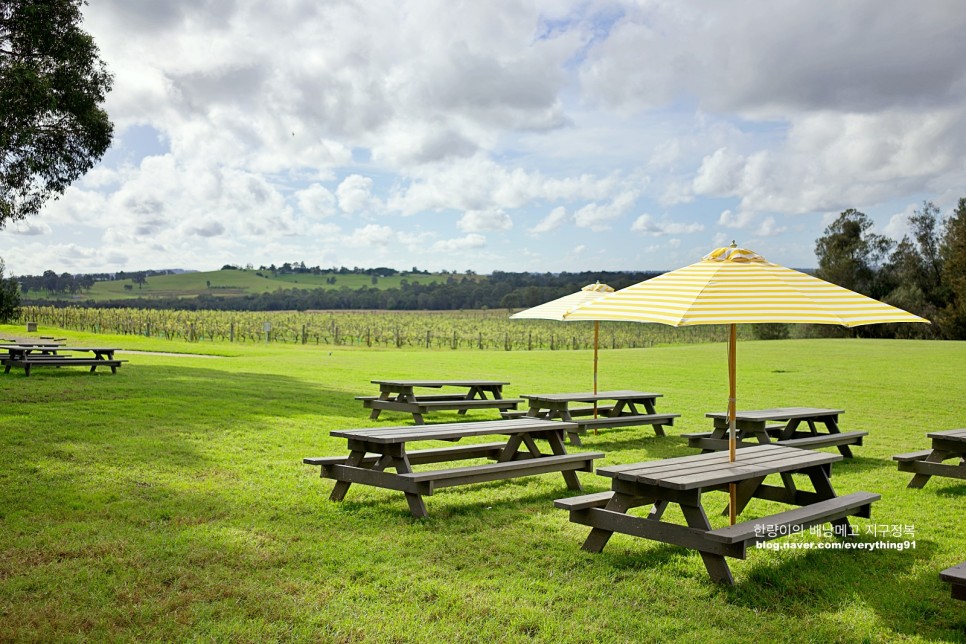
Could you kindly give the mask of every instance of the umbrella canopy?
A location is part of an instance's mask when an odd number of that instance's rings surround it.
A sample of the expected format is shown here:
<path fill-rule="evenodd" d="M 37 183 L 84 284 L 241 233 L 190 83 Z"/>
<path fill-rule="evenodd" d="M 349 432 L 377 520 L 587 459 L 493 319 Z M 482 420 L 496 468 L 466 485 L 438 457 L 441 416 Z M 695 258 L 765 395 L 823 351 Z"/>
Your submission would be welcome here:
<path fill-rule="evenodd" d="M 579 291 L 511 315 L 509 319 L 545 319 L 561 321 L 565 319 L 565 315 L 581 305 L 594 301 L 607 294 L 615 291 L 615 289 L 606 284 L 601 284 L 599 281 L 584 287 Z M 593 386 L 595 395 L 598 390 L 597 386 L 599 330 L 599 322 L 595 319 L 594 333 Z M 596 417 L 597 402 L 594 401 L 594 416 Z"/>
<path fill-rule="evenodd" d="M 771 263 L 750 250 L 739 248 L 733 243 L 731 247 L 717 248 L 696 263 L 636 284 L 585 304 L 563 316 L 565 320 L 610 320 L 652 322 L 675 326 L 730 324 L 729 351 L 729 450 L 733 461 L 735 448 L 736 379 L 735 375 L 736 323 L 806 323 L 839 325 L 849 327 L 869 324 L 897 322 L 929 322 L 923 318 L 806 274 Z M 734 524 L 734 490 L 732 490 L 731 520 Z"/>
<path fill-rule="evenodd" d="M 510 316 L 510 319 L 544 319 L 562 321 L 565 315 L 581 305 L 591 302 L 616 290 L 611 287 L 598 281 L 584 287 L 579 291 L 519 312 Z"/>

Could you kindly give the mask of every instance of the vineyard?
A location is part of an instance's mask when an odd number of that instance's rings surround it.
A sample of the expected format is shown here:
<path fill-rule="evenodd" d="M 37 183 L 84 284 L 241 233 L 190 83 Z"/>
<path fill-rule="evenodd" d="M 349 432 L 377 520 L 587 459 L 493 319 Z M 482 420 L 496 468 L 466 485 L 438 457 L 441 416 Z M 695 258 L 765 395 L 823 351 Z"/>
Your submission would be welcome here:
<path fill-rule="evenodd" d="M 231 312 L 225 311 L 174 311 L 139 309 L 66 308 L 27 306 L 22 308 L 20 321 L 86 332 L 145 336 L 201 342 L 273 342 L 363 347 L 396 348 L 506 350 L 575 350 L 593 348 L 593 322 L 560 322 L 540 320 L 508 320 L 512 311 L 500 310 L 395 312 L 388 311 Z M 605 322 L 600 325 L 600 347 L 606 349 L 640 348 L 663 344 L 717 342 L 726 340 L 726 326 L 702 326 L 675 328 L 653 324 Z M 749 329 L 739 328 L 739 335 L 751 337 Z"/>

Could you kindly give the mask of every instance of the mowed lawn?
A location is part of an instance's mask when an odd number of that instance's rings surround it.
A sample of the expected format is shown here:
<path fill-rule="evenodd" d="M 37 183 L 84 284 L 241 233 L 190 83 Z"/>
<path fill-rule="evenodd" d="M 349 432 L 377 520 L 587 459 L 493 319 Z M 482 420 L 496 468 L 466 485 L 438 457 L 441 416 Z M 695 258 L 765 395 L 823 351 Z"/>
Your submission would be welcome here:
<path fill-rule="evenodd" d="M 863 490 L 882 494 L 870 520 L 852 519 L 863 541 L 916 542 L 903 551 L 751 550 L 748 560 L 730 560 L 736 587 L 714 586 L 696 552 L 617 534 L 599 555 L 580 550 L 588 528 L 574 525 L 551 502 L 570 493 L 558 473 L 443 490 L 427 499 L 430 518 L 413 520 L 401 493 L 354 485 L 343 504 L 327 500 L 333 484 L 301 461 L 303 457 L 346 454 L 345 440 L 329 438 L 329 430 L 412 423 L 411 417 L 389 413 L 373 423 L 353 396 L 374 393 L 373 377 L 508 379 L 507 394 L 590 389 L 592 358 L 588 351 L 363 350 L 287 345 L 185 343 L 40 330 L 76 342 L 164 352 L 214 353 L 216 358 L 128 353 L 118 374 L 89 375 L 84 368 L 37 368 L 28 379 L 16 370 L 0 378 L 0 641 L 499 641 L 965 641 L 966 605 L 951 599 L 938 571 L 966 559 L 966 482 L 934 477 L 923 490 L 905 489 L 911 475 L 898 472 L 890 455 L 928 448 L 927 431 L 966 427 L 966 343 L 853 340 L 741 342 L 738 354 L 738 408 L 809 406 L 843 408 L 842 429 L 870 432 L 856 459 L 835 464 L 832 481 L 839 494 Z M 600 387 L 662 392 L 657 409 L 683 414 L 664 439 L 647 427 L 606 430 L 586 438 L 583 449 L 606 452 L 601 466 L 693 454 L 679 434 L 711 427 L 703 413 L 725 409 L 727 389 L 726 347 L 709 344 L 601 352 Z M 722 526 L 725 496 L 717 492 L 706 501 L 713 524 Z M 871 525 L 912 527 L 911 537 L 865 534 Z M 741 518 L 761 516 L 785 507 L 755 500 Z M 581 472 L 585 491 L 608 490 L 609 479 Z M 771 542 L 825 541 L 805 533 Z M 0 325 L 0 337 L 14 337 L 23 329 Z M 431 422 L 459 421 L 456 413 L 439 413 Z M 495 411 L 477 411 L 469 419 L 494 419 Z"/>

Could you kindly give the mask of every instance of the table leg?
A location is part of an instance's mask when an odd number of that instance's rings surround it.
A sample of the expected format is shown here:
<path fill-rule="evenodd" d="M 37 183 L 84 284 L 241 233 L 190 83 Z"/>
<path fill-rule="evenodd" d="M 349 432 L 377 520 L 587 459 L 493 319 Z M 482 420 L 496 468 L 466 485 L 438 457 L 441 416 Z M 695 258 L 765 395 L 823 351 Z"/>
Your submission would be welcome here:
<path fill-rule="evenodd" d="M 715 554 L 699 551 L 708 572 L 714 582 L 733 585 L 734 581 L 731 571 L 723 555 Z M 697 530 L 710 531 L 712 527 L 701 505 L 694 506 L 681 504 L 682 512 L 689 527 Z"/>
<path fill-rule="evenodd" d="M 563 455 L 567 454 L 560 432 L 552 431 L 554 432 L 547 432 L 545 436 L 549 444 L 552 454 L 557 455 Z M 562 474 L 568 488 L 574 490 L 583 490 L 575 471 L 564 471 Z"/>
<path fill-rule="evenodd" d="M 425 502 L 421 495 L 409 492 L 404 492 L 411 514 L 416 518 L 424 518 L 428 516 L 428 511 L 426 507 Z M 392 459 L 392 465 L 395 467 L 397 474 L 404 474 L 413 472 L 404 450 L 401 455 Z"/>
<path fill-rule="evenodd" d="M 766 477 L 759 477 L 752 479 L 747 479 L 740 482 L 736 485 L 736 516 L 741 514 L 755 494 L 758 488 L 764 481 Z M 720 514 L 723 516 L 728 516 L 730 507 L 726 505 Z"/>
<path fill-rule="evenodd" d="M 656 410 L 652 399 L 643 399 L 640 401 L 644 406 L 647 413 L 651 415 L 656 414 Z M 659 424 L 652 424 L 656 436 L 664 436 L 666 435 L 664 431 L 663 426 Z"/>
<path fill-rule="evenodd" d="M 351 484 L 349 481 L 336 481 L 330 496 L 330 500 L 337 502 L 343 500 Z M 345 465 L 356 467 L 360 465 L 365 455 L 365 450 L 352 450 L 346 461 Z"/>
<path fill-rule="evenodd" d="M 805 469 L 803 471 L 809 478 L 814 488 L 819 500 L 826 500 L 835 498 L 836 496 L 827 473 L 824 467 L 819 466 Z M 847 517 L 843 517 L 831 521 L 834 534 L 841 537 L 853 535 L 852 529 Z"/>
<path fill-rule="evenodd" d="M 599 527 L 593 527 L 590 533 L 582 546 L 584 550 L 595 553 L 601 552 L 614 532 Z M 619 493 L 615 493 L 608 502 L 604 509 L 612 512 L 625 513 L 631 508 L 636 506 L 635 501 L 636 497 Z"/>
<path fill-rule="evenodd" d="M 949 451 L 933 449 L 931 453 L 923 460 L 930 463 L 940 463 L 947 459 L 952 455 Z M 917 473 L 906 487 L 911 488 L 920 489 L 924 487 L 932 475 L 931 474 Z"/>
<path fill-rule="evenodd" d="M 823 418 L 822 421 L 825 425 L 829 434 L 837 434 L 841 432 L 837 424 L 836 417 L 831 417 Z M 849 445 L 839 445 L 838 448 L 842 455 L 847 458 L 853 458 L 853 454 Z"/>

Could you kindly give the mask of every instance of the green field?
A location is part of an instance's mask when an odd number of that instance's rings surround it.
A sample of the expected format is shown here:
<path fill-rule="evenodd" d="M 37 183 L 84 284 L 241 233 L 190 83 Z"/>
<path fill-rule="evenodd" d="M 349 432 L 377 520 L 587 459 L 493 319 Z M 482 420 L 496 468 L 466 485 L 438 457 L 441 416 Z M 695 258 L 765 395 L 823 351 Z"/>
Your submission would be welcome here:
<path fill-rule="evenodd" d="M 140 298 L 168 298 L 195 297 L 202 294 L 221 296 L 232 296 L 267 293 L 282 289 L 357 289 L 365 287 L 386 288 L 398 288 L 403 278 L 412 283 L 430 283 L 445 280 L 445 276 L 434 274 L 403 274 L 387 277 L 379 277 L 374 285 L 370 276 L 361 274 L 322 273 L 318 275 L 307 274 L 287 274 L 273 275 L 269 271 L 239 269 L 183 273 L 148 277 L 146 283 L 139 286 L 130 279 L 96 282 L 90 291 L 69 295 L 63 294 L 51 296 L 44 291 L 31 291 L 22 295 L 24 302 L 49 299 L 84 301 L 91 300 L 96 302 Z M 337 280 L 331 284 L 325 281 L 333 276 Z"/>
<path fill-rule="evenodd" d="M 735 588 L 712 585 L 696 552 L 616 534 L 600 555 L 579 549 L 588 529 L 572 524 L 551 501 L 570 494 L 557 474 L 447 489 L 427 498 L 429 519 L 414 520 L 400 493 L 354 485 L 343 504 L 327 501 L 333 483 L 301 463 L 302 457 L 345 454 L 346 442 L 327 436 L 332 429 L 411 423 L 408 417 L 390 413 L 371 423 L 354 395 L 372 393 L 376 377 L 509 379 L 507 394 L 590 389 L 591 351 L 478 351 L 374 349 L 290 344 L 191 343 L 133 336 L 106 336 L 42 327 L 38 333 L 86 343 L 184 355 L 129 353 L 117 375 L 91 375 L 82 369 L 36 369 L 28 379 L 15 371 L 0 378 L 0 641 L 403 641 L 692 642 L 796 641 L 821 642 L 966 641 L 966 606 L 951 599 L 937 572 L 966 559 L 963 534 L 966 483 L 936 477 L 922 490 L 905 489 L 910 476 L 897 471 L 890 455 L 929 447 L 925 432 L 966 426 L 966 343 L 856 340 L 742 341 L 738 353 L 738 407 L 812 406 L 845 408 L 842 429 L 870 432 L 854 460 L 835 464 L 832 482 L 839 494 L 863 490 L 882 494 L 870 520 L 852 519 L 861 530 L 873 525 L 913 526 L 916 547 L 901 551 L 751 550 L 747 561 L 732 560 Z M 680 434 L 709 428 L 704 412 L 724 410 L 727 395 L 725 347 L 720 343 L 606 351 L 600 358 L 600 387 L 629 388 L 662 392 L 657 409 L 683 414 L 667 437 L 657 438 L 649 427 L 607 430 L 585 439 L 585 449 L 607 453 L 600 466 L 692 454 Z M 741 518 L 761 516 L 785 507 L 755 500 Z M 582 472 L 586 491 L 608 490 L 609 479 Z M 21 325 L 0 327 L 0 337 L 26 337 Z M 901 542 L 903 537 L 862 536 L 861 540 Z M 458 421 L 456 413 L 440 413 L 433 421 Z M 777 541 L 822 539 L 805 533 Z M 495 413 L 480 411 L 470 419 L 492 419 Z"/>

